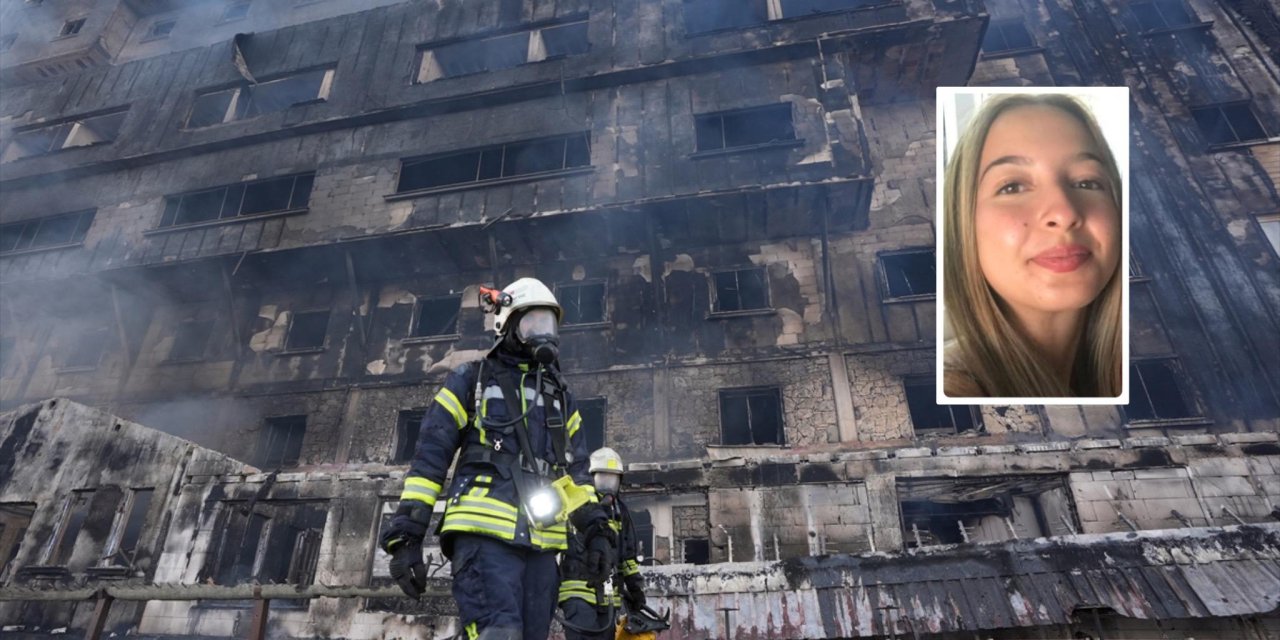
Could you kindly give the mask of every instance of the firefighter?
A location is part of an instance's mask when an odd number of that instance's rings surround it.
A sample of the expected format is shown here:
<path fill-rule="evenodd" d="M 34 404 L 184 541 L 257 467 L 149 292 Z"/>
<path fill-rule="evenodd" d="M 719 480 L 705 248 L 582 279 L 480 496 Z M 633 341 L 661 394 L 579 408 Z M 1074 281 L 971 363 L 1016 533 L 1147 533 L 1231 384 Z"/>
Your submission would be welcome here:
<path fill-rule="evenodd" d="M 549 288 L 534 278 L 522 278 L 500 291 L 481 287 L 481 306 L 494 313 L 495 345 L 483 359 L 467 363 L 450 372 L 424 417 L 413 461 L 405 479 L 400 505 L 379 543 L 390 556 L 389 572 L 406 594 L 417 599 L 426 587 L 422 547 L 438 498 L 447 501 L 437 528 L 443 552 L 452 562 L 452 591 L 467 640 L 546 639 L 553 614 L 558 580 L 555 554 L 567 547 L 566 519 L 585 534 L 596 565 L 585 570 L 604 579 L 615 561 L 617 537 L 590 483 L 584 434 L 578 432 L 581 420 L 558 368 L 558 331 L 561 309 Z M 447 492 L 441 486 L 458 449 L 455 471 Z"/>
<path fill-rule="evenodd" d="M 588 569 L 590 552 L 587 537 L 583 532 L 576 532 L 570 542 L 570 547 L 561 560 L 562 580 L 558 599 L 564 616 L 566 640 L 612 640 L 615 636 L 614 618 L 625 602 L 627 612 L 641 612 L 645 606 L 644 582 L 638 568 L 636 534 L 629 512 L 619 495 L 623 466 L 620 456 L 611 448 L 603 447 L 590 455 L 590 472 L 595 490 L 609 517 L 609 526 L 618 533 L 619 549 L 615 578 L 609 587 L 621 587 L 615 591 L 595 581 L 595 576 Z"/>

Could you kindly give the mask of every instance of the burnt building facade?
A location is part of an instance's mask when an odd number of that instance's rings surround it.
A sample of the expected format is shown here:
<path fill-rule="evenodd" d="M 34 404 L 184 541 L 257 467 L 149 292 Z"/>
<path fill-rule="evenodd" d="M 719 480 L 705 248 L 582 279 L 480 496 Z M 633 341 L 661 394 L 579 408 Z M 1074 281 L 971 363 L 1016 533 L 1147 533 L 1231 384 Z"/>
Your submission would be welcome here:
<path fill-rule="evenodd" d="M 1 489 L 3 588 L 122 578 L 160 584 L 275 582 L 369 585 L 385 581 L 385 561 L 372 548 L 382 515 L 391 512 L 421 414 L 446 372 L 490 346 L 477 289 L 532 275 L 551 285 L 566 310 L 562 361 L 592 442 L 621 452 L 657 599 L 676 611 L 674 637 L 1018 637 L 1104 631 L 1276 635 L 1275 602 L 1242 594 L 1224 608 L 1190 579 L 1163 589 L 1116 574 L 1108 589 L 1049 592 L 1016 572 L 984 572 L 991 607 L 961 605 L 940 580 L 965 580 L 966 554 L 1028 559 L 1039 537 L 1102 551 L 1122 544 L 1114 532 L 1161 530 L 1126 548 L 1136 573 L 1167 571 L 1154 555 L 1200 558 L 1245 592 L 1276 564 L 1275 529 L 1263 525 L 1280 500 L 1280 302 L 1280 40 L 1274 3 L 1247 1 L 784 0 L 288 2 L 43 1 L 0 7 L 0 170 L 0 409 L 10 410 L 5 453 L 26 452 L 35 427 L 17 428 L 24 415 L 61 425 L 47 398 L 64 398 L 219 452 L 233 462 L 178 473 L 180 491 L 139 518 L 148 559 L 117 575 L 97 570 L 135 490 L 165 488 L 109 475 L 66 476 L 53 494 L 11 480 Z M 1131 88 L 1131 404 L 1120 407 L 938 407 L 934 401 L 935 87 L 1127 85 Z M 322 598 L 272 615 L 275 632 L 288 636 L 371 637 L 452 634 L 447 605 Z M 240 634 L 244 609 L 158 601 L 112 614 L 113 627 L 156 636 Z M 0 603 L 15 632 L 86 627 L 91 606 Z M 80 513 L 79 549 L 58 546 Z M 931 576 L 921 568 L 931 556 L 955 574 Z M 107 506 L 75 493 L 110 488 Z M 1175 593 L 1182 609 L 1143 607 Z M 1070 576 L 1065 560 L 1042 574 Z"/>

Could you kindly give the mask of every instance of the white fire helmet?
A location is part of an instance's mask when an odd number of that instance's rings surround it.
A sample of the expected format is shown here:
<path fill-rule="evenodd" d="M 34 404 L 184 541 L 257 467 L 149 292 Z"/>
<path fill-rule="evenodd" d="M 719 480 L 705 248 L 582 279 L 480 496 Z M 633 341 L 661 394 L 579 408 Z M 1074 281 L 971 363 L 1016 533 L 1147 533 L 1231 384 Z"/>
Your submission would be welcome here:
<path fill-rule="evenodd" d="M 589 472 L 593 474 L 593 482 L 598 492 L 605 494 L 616 494 L 620 486 L 621 476 L 623 472 L 623 463 L 617 452 L 610 447 L 603 447 L 593 452 L 590 456 L 589 463 Z"/>
<path fill-rule="evenodd" d="M 553 310 L 557 324 L 562 318 L 562 310 L 550 289 L 538 279 L 525 277 L 519 279 L 505 287 L 502 291 L 511 297 L 511 304 L 501 307 L 497 310 L 494 326 L 494 330 L 497 335 L 502 335 L 509 319 L 517 312 L 532 307 L 546 307 Z"/>

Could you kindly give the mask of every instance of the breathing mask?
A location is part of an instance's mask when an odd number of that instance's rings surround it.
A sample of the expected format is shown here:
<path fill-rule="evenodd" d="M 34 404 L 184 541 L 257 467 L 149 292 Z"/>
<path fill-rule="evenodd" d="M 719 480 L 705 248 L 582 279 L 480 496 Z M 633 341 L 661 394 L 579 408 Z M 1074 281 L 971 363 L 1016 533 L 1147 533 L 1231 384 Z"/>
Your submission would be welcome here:
<path fill-rule="evenodd" d="M 598 493 L 606 495 L 616 495 L 619 489 L 621 477 L 619 473 L 603 472 L 597 472 L 593 474 L 593 483 Z"/>
<path fill-rule="evenodd" d="M 516 337 L 529 353 L 539 362 L 545 365 L 555 362 L 558 357 L 558 325 L 556 315 L 552 308 L 538 307 L 529 310 L 520 317 L 516 332 Z"/>

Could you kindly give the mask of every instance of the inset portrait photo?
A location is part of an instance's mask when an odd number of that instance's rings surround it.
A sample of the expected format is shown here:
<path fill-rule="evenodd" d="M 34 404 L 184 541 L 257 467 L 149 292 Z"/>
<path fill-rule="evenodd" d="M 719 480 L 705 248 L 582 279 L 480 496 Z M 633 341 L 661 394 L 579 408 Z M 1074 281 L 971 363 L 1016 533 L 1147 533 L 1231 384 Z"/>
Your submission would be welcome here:
<path fill-rule="evenodd" d="M 937 89 L 938 251 L 938 404 L 1126 404 L 1128 397 L 1128 229 L 1129 95 L 1126 87 L 1062 87 L 1046 88 L 942 87 Z"/>

